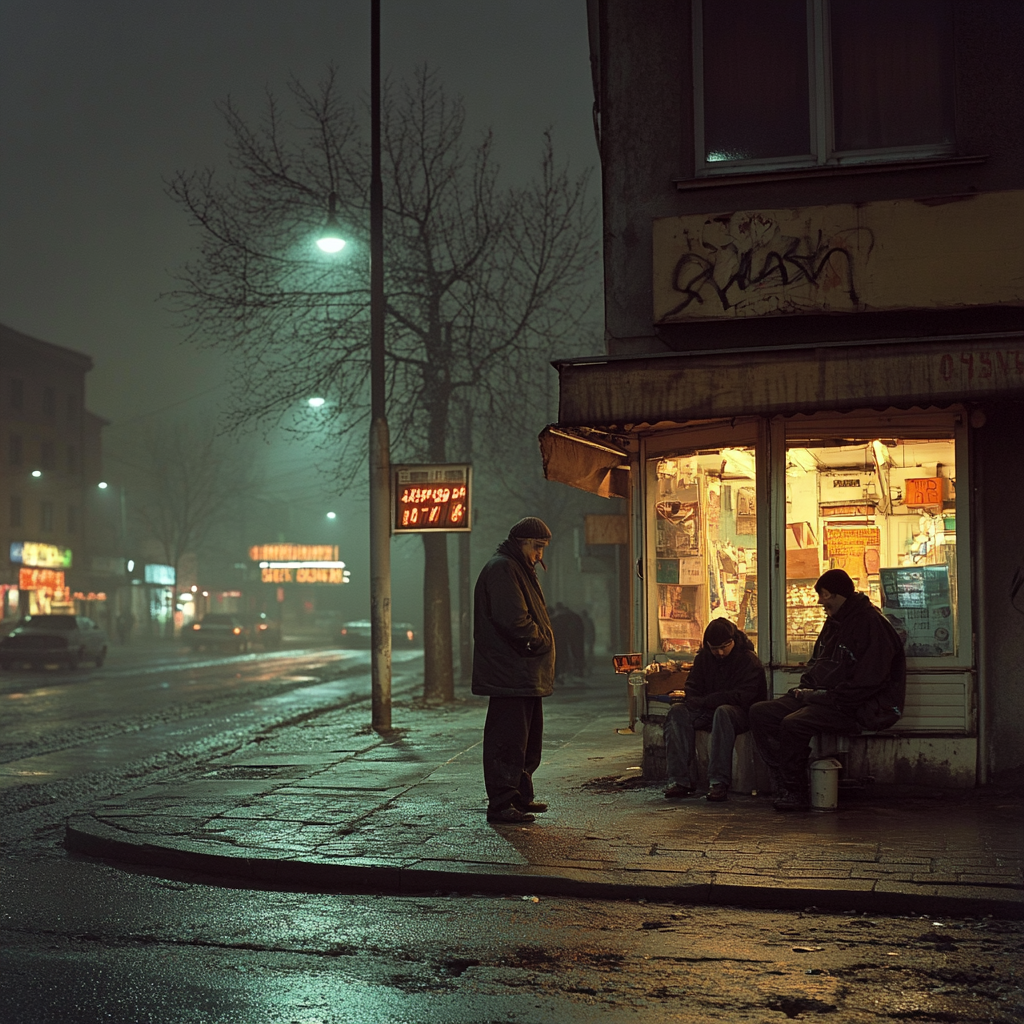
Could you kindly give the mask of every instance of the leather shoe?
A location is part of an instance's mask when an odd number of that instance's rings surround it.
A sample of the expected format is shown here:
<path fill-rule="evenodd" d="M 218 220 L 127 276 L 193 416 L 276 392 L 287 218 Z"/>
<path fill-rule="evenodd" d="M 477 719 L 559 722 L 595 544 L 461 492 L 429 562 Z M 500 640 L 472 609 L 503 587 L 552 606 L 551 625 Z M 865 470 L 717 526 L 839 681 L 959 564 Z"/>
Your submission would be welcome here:
<path fill-rule="evenodd" d="M 728 800 L 728 787 L 722 783 L 711 784 L 705 800 L 712 802 L 723 802 Z"/>
<path fill-rule="evenodd" d="M 695 790 L 694 787 L 686 786 L 679 784 L 673 784 L 664 791 L 665 798 L 684 798 L 693 794 Z"/>
<path fill-rule="evenodd" d="M 518 803 L 513 805 L 522 812 L 535 814 L 539 813 L 543 813 L 547 811 L 549 806 L 546 802 L 532 801 L 528 803 Z"/>
<path fill-rule="evenodd" d="M 532 822 L 535 820 L 533 815 L 522 811 L 511 805 L 499 810 L 493 811 L 488 809 L 487 816 L 487 822 L 495 824 L 524 824 Z"/>
<path fill-rule="evenodd" d="M 807 811 L 811 808 L 807 792 L 791 790 L 785 790 L 776 797 L 773 803 L 774 809 L 781 812 L 790 812 Z"/>

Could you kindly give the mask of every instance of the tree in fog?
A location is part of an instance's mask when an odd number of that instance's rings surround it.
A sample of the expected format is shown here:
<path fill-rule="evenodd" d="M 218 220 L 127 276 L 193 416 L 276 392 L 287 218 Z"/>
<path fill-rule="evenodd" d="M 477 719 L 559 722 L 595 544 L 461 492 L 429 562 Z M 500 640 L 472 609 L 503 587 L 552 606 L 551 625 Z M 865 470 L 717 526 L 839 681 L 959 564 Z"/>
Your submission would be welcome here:
<path fill-rule="evenodd" d="M 550 135 L 544 137 L 537 176 L 525 186 L 501 184 L 490 134 L 469 138 L 462 101 L 447 94 L 435 73 L 423 69 L 405 84 L 386 83 L 382 99 L 382 166 L 385 212 L 385 329 L 387 394 L 393 461 L 441 463 L 466 457 L 465 423 L 473 424 L 477 473 L 486 472 L 487 438 L 499 435 L 506 441 L 532 401 L 530 387 L 551 355 L 580 350 L 581 323 L 593 312 L 598 255 L 586 174 L 574 177 L 556 160 Z M 222 107 L 228 130 L 229 170 L 223 177 L 212 170 L 179 173 L 169 182 L 169 194 L 186 210 L 199 232 L 198 257 L 180 273 L 174 303 L 193 340 L 234 354 L 234 424 L 294 422 L 295 410 L 312 395 L 326 396 L 340 451 L 338 478 L 350 481 L 365 465 L 369 416 L 369 319 L 368 240 L 370 159 L 365 115 L 344 103 L 333 71 L 314 88 L 292 80 L 286 105 L 269 95 L 263 116 L 251 122 L 230 101 Z M 447 536 L 425 534 L 424 619 L 426 696 L 448 698 L 453 694 Z M 337 257 L 325 257 L 314 245 L 332 191 L 348 245 Z M 536 460 L 536 420 L 520 440 Z"/>
<path fill-rule="evenodd" d="M 151 542 L 160 550 L 165 564 L 174 567 L 176 581 L 184 555 L 199 553 L 212 532 L 224 524 L 236 513 L 239 500 L 245 500 L 254 488 L 251 461 L 235 441 L 217 432 L 212 423 L 202 424 L 176 421 L 141 432 L 125 451 L 124 463 L 128 474 L 133 524 L 140 540 Z"/>

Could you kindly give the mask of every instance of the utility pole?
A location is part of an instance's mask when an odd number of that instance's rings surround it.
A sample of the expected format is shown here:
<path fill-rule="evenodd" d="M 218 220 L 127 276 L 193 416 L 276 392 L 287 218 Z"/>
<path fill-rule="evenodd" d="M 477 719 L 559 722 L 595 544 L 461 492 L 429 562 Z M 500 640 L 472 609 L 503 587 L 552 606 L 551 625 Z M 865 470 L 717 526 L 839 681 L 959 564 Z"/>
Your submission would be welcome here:
<path fill-rule="evenodd" d="M 372 727 L 378 733 L 391 731 L 391 675 L 390 470 L 389 434 L 385 403 L 383 232 L 383 194 L 381 169 L 380 0 L 371 0 L 371 185 L 370 192 L 371 420 L 369 444 L 370 496 L 371 671 Z"/>

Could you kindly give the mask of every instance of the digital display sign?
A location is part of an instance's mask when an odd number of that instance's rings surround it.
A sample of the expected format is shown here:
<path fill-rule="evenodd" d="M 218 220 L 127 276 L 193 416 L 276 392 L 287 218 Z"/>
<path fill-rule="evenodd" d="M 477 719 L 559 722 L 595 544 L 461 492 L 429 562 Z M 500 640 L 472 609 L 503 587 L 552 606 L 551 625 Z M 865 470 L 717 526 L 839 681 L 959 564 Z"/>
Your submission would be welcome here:
<path fill-rule="evenodd" d="M 393 533 L 469 532 L 471 528 L 471 466 L 467 464 L 443 465 L 403 465 L 394 467 L 393 510 Z"/>

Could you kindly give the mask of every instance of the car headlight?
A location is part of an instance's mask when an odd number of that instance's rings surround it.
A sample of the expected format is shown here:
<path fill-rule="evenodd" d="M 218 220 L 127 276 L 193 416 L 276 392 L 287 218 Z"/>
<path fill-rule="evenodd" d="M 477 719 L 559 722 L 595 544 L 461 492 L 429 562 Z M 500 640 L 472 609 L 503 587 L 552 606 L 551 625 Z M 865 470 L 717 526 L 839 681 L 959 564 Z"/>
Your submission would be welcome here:
<path fill-rule="evenodd" d="M 241 628 L 239 627 L 233 627 L 233 633 L 238 636 L 241 632 Z"/>

